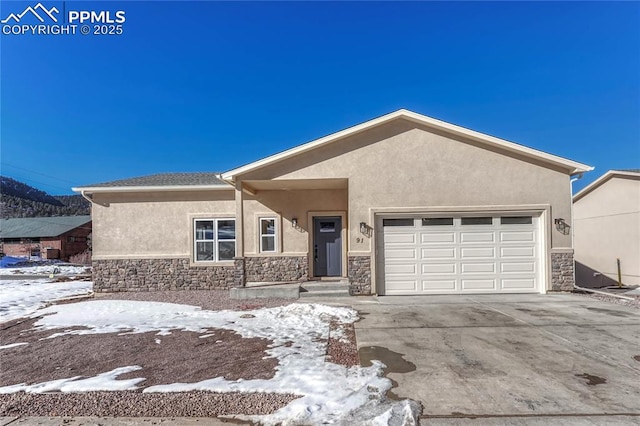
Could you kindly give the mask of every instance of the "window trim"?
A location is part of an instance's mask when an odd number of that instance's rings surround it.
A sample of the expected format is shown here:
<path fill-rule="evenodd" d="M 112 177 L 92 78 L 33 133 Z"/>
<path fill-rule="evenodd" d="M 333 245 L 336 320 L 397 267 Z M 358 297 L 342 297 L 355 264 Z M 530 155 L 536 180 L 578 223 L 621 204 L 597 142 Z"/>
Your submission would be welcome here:
<path fill-rule="evenodd" d="M 237 247 L 237 239 L 234 232 L 234 239 L 220 239 L 218 236 L 218 222 L 223 221 L 233 221 L 235 228 L 236 221 L 236 217 L 223 216 L 218 217 L 193 217 L 192 220 L 192 249 L 191 262 L 194 264 L 206 264 L 226 262 L 232 262 L 234 259 L 220 259 L 219 242 L 233 242 L 234 246 L 234 256 L 235 258 Z M 213 244 L 213 260 L 197 260 L 197 243 L 208 242 Z M 213 239 L 198 239 L 196 228 L 198 222 L 204 222 L 206 221 L 213 222 Z"/>
<path fill-rule="evenodd" d="M 258 249 L 259 253 L 269 254 L 278 253 L 279 248 L 278 239 L 279 232 L 278 219 L 276 216 L 258 216 Z M 262 225 L 263 221 L 273 221 L 274 230 L 273 234 L 263 234 L 262 229 Z M 273 250 L 263 250 L 263 237 L 273 238 Z"/>

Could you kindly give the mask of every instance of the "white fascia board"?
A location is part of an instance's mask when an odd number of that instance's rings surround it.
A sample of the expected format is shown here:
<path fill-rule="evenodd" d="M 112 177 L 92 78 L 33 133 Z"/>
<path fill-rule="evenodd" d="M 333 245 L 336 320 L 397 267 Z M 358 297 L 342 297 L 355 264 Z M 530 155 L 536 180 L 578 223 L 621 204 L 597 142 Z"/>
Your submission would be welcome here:
<path fill-rule="evenodd" d="M 165 192 L 192 191 L 207 190 L 205 191 L 216 190 L 233 190 L 234 187 L 227 185 L 193 185 L 189 186 L 185 185 L 176 185 L 172 186 L 137 186 L 105 187 L 76 187 L 72 188 L 72 191 L 80 193 L 115 193 L 138 192 Z"/>
<path fill-rule="evenodd" d="M 570 175 L 592 171 L 593 167 L 561 157 L 488 135 L 410 111 L 402 109 L 377 118 L 282 152 L 226 172 L 221 175 L 224 180 L 233 180 L 237 175 L 260 168 L 287 158 L 306 152 L 315 148 L 361 132 L 399 118 L 404 118 L 417 123 L 445 131 L 452 134 L 462 136 L 495 147 L 567 169 Z"/>
<path fill-rule="evenodd" d="M 610 170 L 604 174 L 590 184 L 585 187 L 573 196 L 573 201 L 574 203 L 588 194 L 609 180 L 615 177 L 627 177 L 640 178 L 640 173 L 634 172 L 622 171 Z"/>

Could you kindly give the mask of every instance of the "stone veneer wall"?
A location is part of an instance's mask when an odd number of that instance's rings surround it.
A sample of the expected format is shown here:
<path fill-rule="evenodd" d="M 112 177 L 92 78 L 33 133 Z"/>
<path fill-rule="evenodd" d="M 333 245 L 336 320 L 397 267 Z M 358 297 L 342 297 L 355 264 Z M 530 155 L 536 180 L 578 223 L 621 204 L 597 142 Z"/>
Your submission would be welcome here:
<path fill-rule="evenodd" d="M 572 291 L 575 280 L 574 282 L 574 257 L 572 252 L 551 252 L 552 279 L 551 291 Z"/>
<path fill-rule="evenodd" d="M 101 292 L 140 291 L 212 289 L 225 289 L 236 286 L 236 273 L 235 266 L 191 266 L 189 258 L 179 258 L 177 259 L 128 259 L 96 260 L 92 262 L 93 270 L 94 292 Z"/>
<path fill-rule="evenodd" d="M 348 277 L 350 284 L 350 295 L 371 295 L 371 256 L 348 256 Z"/>
<path fill-rule="evenodd" d="M 234 257 L 234 285 L 237 287 L 244 287 L 246 283 L 245 268 L 245 263 L 243 257 Z"/>
<path fill-rule="evenodd" d="M 244 275 L 246 282 L 271 282 L 294 281 L 307 280 L 309 276 L 309 268 L 307 256 L 270 256 L 266 257 L 244 257 Z"/>

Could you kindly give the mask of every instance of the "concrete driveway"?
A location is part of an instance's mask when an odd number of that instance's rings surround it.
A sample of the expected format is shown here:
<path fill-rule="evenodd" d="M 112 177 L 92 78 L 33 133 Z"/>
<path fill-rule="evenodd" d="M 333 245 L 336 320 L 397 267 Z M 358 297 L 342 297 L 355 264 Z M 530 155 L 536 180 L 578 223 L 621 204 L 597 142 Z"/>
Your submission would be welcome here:
<path fill-rule="evenodd" d="M 353 305 L 365 317 L 355 325 L 362 365 L 370 359 L 380 359 L 390 366 L 386 375 L 398 385 L 392 392 L 398 397 L 419 400 L 423 405 L 423 424 L 545 424 L 551 422 L 559 424 L 640 424 L 640 311 L 576 295 L 556 294 L 552 295 L 439 296 L 356 298 Z"/>

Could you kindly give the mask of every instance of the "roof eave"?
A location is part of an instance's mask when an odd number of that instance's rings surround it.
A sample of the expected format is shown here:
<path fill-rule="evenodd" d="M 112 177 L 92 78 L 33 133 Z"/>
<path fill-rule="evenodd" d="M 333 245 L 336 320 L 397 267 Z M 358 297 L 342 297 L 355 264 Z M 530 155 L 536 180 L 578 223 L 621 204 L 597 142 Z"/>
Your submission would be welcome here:
<path fill-rule="evenodd" d="M 234 181 L 236 176 L 259 169 L 287 158 L 307 152 L 317 147 L 361 132 L 399 118 L 404 118 L 422 125 L 447 131 L 449 133 L 467 138 L 517 154 L 537 160 L 566 170 L 569 175 L 588 172 L 594 169 L 593 167 L 531 148 L 488 135 L 416 113 L 405 109 L 402 109 L 315 140 L 229 171 L 225 172 L 220 176 L 226 181 Z"/>
<path fill-rule="evenodd" d="M 574 203 L 587 195 L 605 183 L 609 180 L 615 177 L 636 177 L 640 178 L 640 173 L 634 172 L 621 171 L 613 170 L 609 170 L 604 174 L 590 184 L 585 187 L 573 196 L 573 201 Z"/>
<path fill-rule="evenodd" d="M 75 187 L 71 188 L 73 192 L 94 194 L 95 193 L 120 193 L 143 192 L 173 192 L 190 191 L 233 190 L 234 188 L 229 185 L 168 185 L 166 186 L 138 186 L 88 187 Z"/>

